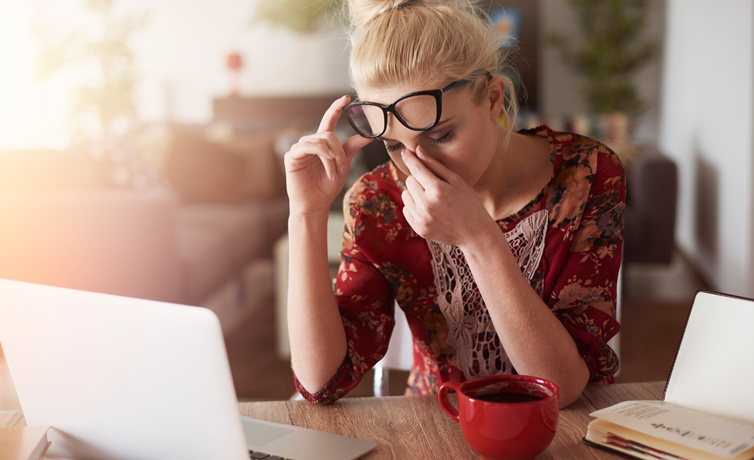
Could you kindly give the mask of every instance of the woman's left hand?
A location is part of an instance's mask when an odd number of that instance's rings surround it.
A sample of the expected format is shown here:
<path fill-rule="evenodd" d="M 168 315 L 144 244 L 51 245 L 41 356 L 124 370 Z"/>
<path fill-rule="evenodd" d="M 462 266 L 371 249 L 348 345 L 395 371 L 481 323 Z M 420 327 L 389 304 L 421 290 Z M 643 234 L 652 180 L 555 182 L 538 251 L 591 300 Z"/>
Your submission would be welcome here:
<path fill-rule="evenodd" d="M 404 149 L 401 155 L 404 163 L 411 174 L 405 181 L 406 188 L 402 195 L 404 206 L 404 216 L 415 232 L 424 238 L 442 243 L 461 247 L 474 241 L 480 230 L 491 224 L 496 224 L 473 189 L 458 175 L 424 152 L 423 147 L 417 147 L 416 153 Z"/>

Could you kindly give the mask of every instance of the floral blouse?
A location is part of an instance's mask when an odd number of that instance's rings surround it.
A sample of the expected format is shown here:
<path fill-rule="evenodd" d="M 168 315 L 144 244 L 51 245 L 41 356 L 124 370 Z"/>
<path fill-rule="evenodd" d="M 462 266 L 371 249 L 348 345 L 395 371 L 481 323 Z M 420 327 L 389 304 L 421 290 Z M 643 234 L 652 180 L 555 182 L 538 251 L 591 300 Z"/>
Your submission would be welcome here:
<path fill-rule="evenodd" d="M 450 379 L 463 380 L 479 375 L 516 372 L 505 354 L 460 250 L 418 237 L 403 217 L 401 195 L 403 187 L 394 164 L 389 162 L 362 176 L 349 190 L 343 203 L 346 222 L 339 270 L 334 281 L 334 290 L 347 336 L 348 353 L 334 377 L 316 393 L 308 393 L 296 379 L 296 387 L 309 402 L 329 403 L 345 395 L 385 355 L 394 323 L 395 304 L 404 311 L 413 337 L 414 366 L 409 377 L 407 394 L 435 394 L 440 384 Z M 521 132 L 549 139 L 554 175 L 538 196 L 516 214 L 497 221 L 523 271 L 532 286 L 570 333 L 589 369 L 591 381 L 608 381 L 618 368 L 618 359 L 607 343 L 621 328 L 615 317 L 617 280 L 621 259 L 625 204 L 624 172 L 618 157 L 602 143 L 576 134 L 553 131 L 544 126 Z"/>

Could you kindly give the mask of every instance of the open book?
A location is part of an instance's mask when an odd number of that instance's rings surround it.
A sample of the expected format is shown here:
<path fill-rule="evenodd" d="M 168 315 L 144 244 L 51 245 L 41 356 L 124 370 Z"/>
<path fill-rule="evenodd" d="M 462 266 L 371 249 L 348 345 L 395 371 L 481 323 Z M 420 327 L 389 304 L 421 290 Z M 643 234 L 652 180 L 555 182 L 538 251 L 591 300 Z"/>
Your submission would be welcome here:
<path fill-rule="evenodd" d="M 589 424 L 584 441 L 645 459 L 754 459 L 754 300 L 703 291 L 696 294 L 672 369 L 661 401 L 628 401 L 591 413 L 596 419 Z"/>

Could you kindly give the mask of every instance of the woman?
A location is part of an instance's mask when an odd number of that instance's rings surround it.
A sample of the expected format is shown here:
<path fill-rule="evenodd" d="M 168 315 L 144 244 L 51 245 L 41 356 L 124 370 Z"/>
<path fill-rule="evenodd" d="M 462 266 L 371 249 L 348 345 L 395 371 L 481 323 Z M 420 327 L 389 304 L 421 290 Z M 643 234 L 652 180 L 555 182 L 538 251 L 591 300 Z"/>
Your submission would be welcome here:
<path fill-rule="evenodd" d="M 511 132 L 516 109 L 511 80 L 497 75 L 502 65 L 498 47 L 486 23 L 470 1 L 438 0 L 351 0 L 349 4 L 353 21 L 351 78 L 359 100 L 350 104 L 347 96 L 335 101 L 323 117 L 318 132 L 302 138 L 284 157 L 290 208 L 289 228 L 290 254 L 288 313 L 293 368 L 298 389 L 307 400 L 326 404 L 346 394 L 385 353 L 393 325 L 394 303 L 405 311 L 414 340 L 414 366 L 407 391 L 414 394 L 434 393 L 443 381 L 496 373 L 521 373 L 548 379 L 558 384 L 563 407 L 577 399 L 589 381 L 608 381 L 617 369 L 617 358 L 606 342 L 621 329 L 615 318 L 616 286 L 621 254 L 625 192 L 623 170 L 617 157 L 601 143 L 574 134 L 554 132 L 544 126 L 531 131 Z M 348 192 L 343 204 L 346 220 L 341 265 L 333 286 L 328 276 L 326 229 L 329 207 L 342 188 L 354 153 L 375 139 L 384 142 L 391 161 L 364 175 Z M 333 133 L 337 120 L 345 114 L 358 133 L 341 144 Z"/>

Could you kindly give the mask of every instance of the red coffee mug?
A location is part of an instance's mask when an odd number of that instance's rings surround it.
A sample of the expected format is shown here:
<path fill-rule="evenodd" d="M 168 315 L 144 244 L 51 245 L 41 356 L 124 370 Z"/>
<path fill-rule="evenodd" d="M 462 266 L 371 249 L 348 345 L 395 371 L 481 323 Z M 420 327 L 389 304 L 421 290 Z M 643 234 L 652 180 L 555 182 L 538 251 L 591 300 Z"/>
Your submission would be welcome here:
<path fill-rule="evenodd" d="M 473 378 L 462 383 L 446 382 L 441 385 L 438 395 L 440 406 L 448 415 L 459 423 L 465 440 L 473 450 L 487 460 L 513 460 L 533 458 L 548 447 L 556 433 L 559 411 L 559 390 L 555 384 L 544 379 L 521 375 L 494 375 Z M 447 397 L 452 390 L 458 394 L 458 408 L 451 405 Z"/>

